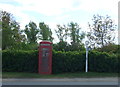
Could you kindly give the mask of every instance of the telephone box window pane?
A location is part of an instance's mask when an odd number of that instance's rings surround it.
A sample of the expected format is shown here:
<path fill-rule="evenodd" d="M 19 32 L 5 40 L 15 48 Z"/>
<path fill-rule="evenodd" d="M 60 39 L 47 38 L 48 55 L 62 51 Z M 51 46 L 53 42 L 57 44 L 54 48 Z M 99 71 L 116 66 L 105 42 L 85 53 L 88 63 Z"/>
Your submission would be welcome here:
<path fill-rule="evenodd" d="M 47 48 L 42 48 L 42 57 L 48 57 L 49 55 L 49 49 Z"/>
<path fill-rule="evenodd" d="M 42 46 L 50 46 L 50 44 L 39 44 Z"/>

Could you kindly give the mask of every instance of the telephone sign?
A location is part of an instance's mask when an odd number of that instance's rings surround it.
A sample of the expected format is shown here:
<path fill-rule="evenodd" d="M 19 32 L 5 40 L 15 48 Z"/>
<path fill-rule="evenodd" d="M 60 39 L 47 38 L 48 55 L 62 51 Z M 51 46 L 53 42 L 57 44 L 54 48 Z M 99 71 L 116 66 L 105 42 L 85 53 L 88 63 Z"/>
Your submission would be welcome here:
<path fill-rule="evenodd" d="M 51 74 L 52 72 L 52 43 L 48 41 L 42 41 L 41 43 L 40 41 L 39 49 L 39 53 L 38 66 L 38 70 L 39 74 Z"/>

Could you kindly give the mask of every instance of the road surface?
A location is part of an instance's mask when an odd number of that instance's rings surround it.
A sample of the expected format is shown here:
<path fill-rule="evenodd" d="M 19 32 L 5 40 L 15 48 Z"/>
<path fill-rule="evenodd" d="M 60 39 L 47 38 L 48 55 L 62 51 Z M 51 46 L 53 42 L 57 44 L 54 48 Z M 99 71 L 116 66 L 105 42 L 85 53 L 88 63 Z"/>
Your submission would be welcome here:
<path fill-rule="evenodd" d="M 34 78 L 26 79 L 3 79 L 2 81 L 2 85 L 118 85 L 118 78 L 112 77 L 114 78 L 71 78 L 57 79 L 38 79 Z"/>

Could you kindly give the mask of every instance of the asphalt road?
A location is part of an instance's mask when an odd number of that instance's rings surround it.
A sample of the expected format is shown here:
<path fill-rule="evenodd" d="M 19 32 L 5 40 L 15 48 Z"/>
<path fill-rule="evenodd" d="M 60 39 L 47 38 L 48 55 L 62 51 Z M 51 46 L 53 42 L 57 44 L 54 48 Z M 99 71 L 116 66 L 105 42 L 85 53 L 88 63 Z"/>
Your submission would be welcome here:
<path fill-rule="evenodd" d="M 63 78 L 65 79 L 3 79 L 2 81 L 2 85 L 118 85 L 118 78 L 70 78 L 72 79 L 68 78 Z"/>

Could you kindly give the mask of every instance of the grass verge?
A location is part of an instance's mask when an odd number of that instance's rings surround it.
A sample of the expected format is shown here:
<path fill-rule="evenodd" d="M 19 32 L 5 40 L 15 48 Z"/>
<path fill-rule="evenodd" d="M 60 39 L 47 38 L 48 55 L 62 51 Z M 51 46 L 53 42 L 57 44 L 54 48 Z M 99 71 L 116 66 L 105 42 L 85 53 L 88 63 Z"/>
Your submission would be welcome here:
<path fill-rule="evenodd" d="M 118 77 L 118 73 L 104 73 L 90 72 L 87 73 L 83 72 L 69 73 L 55 74 L 47 75 L 43 75 L 36 73 L 32 73 L 18 72 L 3 72 L 2 74 L 2 78 L 91 78 L 106 77 Z"/>

